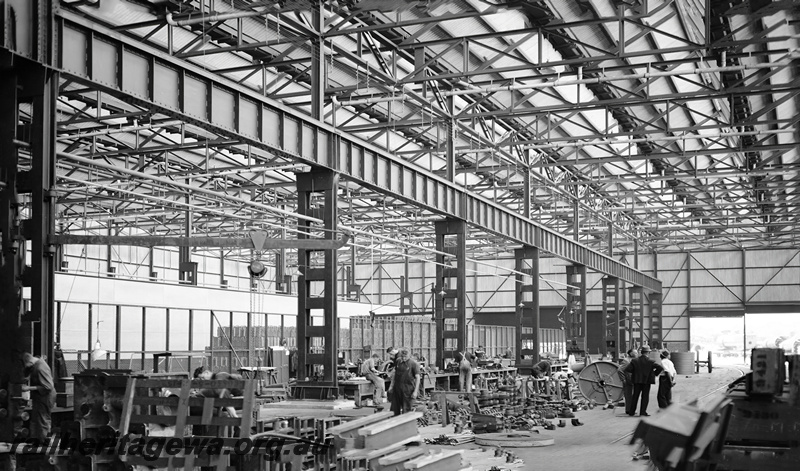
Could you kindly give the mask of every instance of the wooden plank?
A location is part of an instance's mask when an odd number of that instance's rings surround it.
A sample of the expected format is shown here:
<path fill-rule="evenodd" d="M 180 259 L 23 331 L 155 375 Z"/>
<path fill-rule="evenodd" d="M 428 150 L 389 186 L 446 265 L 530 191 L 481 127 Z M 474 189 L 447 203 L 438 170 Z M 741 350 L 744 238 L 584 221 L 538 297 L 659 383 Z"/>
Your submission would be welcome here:
<path fill-rule="evenodd" d="M 241 422 L 239 418 L 225 417 L 217 417 L 213 416 L 206 422 L 203 417 L 193 416 L 187 416 L 185 425 L 206 425 L 229 426 L 239 426 Z M 130 423 L 157 424 L 173 426 L 177 424 L 177 417 L 173 416 L 142 414 L 132 414 Z"/>
<path fill-rule="evenodd" d="M 196 456 L 194 452 L 189 452 L 191 453 L 186 454 L 184 458 L 184 463 L 183 469 L 186 470 L 193 470 L 195 463 L 195 458 Z"/>
<path fill-rule="evenodd" d="M 207 398 L 200 396 L 186 398 L 189 407 L 202 407 L 207 399 L 213 399 L 216 406 L 221 407 L 229 407 L 242 408 L 244 402 L 243 398 Z M 178 396 L 162 397 L 140 397 L 134 397 L 134 404 L 139 405 L 148 405 L 177 407 L 180 400 Z"/>
<path fill-rule="evenodd" d="M 404 468 L 410 470 L 431 471 L 435 469 L 439 471 L 447 471 L 451 470 L 456 471 L 461 468 L 461 452 L 457 450 L 441 450 L 440 452 L 423 455 L 405 463 Z"/>
<path fill-rule="evenodd" d="M 398 451 L 378 459 L 378 464 L 382 466 L 388 466 L 406 462 L 412 459 L 416 458 L 425 453 L 425 449 L 418 447 L 414 447 L 404 450 Z"/>
<path fill-rule="evenodd" d="M 123 435 L 127 434 L 132 413 L 134 393 L 137 381 L 137 378 L 130 377 L 128 381 L 125 394 L 123 400 L 122 416 L 120 422 L 120 430 Z"/>
<path fill-rule="evenodd" d="M 175 425 L 178 419 L 174 416 L 170 416 L 146 414 L 132 414 L 130 417 L 130 423 L 145 424 L 152 424 Z"/>
<path fill-rule="evenodd" d="M 390 418 L 394 416 L 393 412 L 387 411 L 362 417 L 358 419 L 335 426 L 329 429 L 328 432 L 333 435 L 340 435 L 344 433 L 353 431 L 361 428 Z"/>
<path fill-rule="evenodd" d="M 203 406 L 201 418 L 201 424 L 208 424 L 210 423 L 214 413 L 214 398 L 203 398 Z"/>
<path fill-rule="evenodd" d="M 255 381 L 248 381 L 244 390 L 243 403 L 241 412 L 240 438 L 248 438 L 250 435 L 253 416 L 253 406 L 255 394 Z"/>
<path fill-rule="evenodd" d="M 399 440 L 395 443 L 384 448 L 375 450 L 361 449 L 346 450 L 340 453 L 340 457 L 351 460 L 371 460 L 385 456 L 398 450 L 412 442 L 420 442 L 422 438 L 418 435 Z"/>
<path fill-rule="evenodd" d="M 226 471 L 229 461 L 229 457 L 226 455 L 222 454 L 215 456 L 216 460 L 216 467 L 215 465 L 216 471 Z"/>
<path fill-rule="evenodd" d="M 177 418 L 174 436 L 179 438 L 184 436 L 186 422 L 189 411 L 188 399 L 190 392 L 190 382 L 188 379 L 182 381 L 182 383 L 176 415 Z"/>
<path fill-rule="evenodd" d="M 310 400 L 294 400 L 284 401 L 277 403 L 270 403 L 262 405 L 262 409 L 273 409 L 277 408 L 282 409 L 288 408 L 293 409 L 315 409 L 333 411 L 333 410 L 354 409 L 354 401 L 350 400 L 337 400 L 333 401 L 323 400 Z"/>
<path fill-rule="evenodd" d="M 412 412 L 410 413 L 402 414 L 375 424 L 361 428 L 358 433 L 363 436 L 368 436 L 383 432 L 390 429 L 412 421 L 415 423 L 417 419 L 421 418 L 423 414 L 419 412 Z"/>
<path fill-rule="evenodd" d="M 412 422 L 406 421 L 384 429 L 379 432 L 365 435 L 362 435 L 363 439 L 363 448 L 368 449 L 379 449 L 390 445 L 400 440 L 418 435 L 418 427 L 417 427 L 416 419 Z"/>
<path fill-rule="evenodd" d="M 251 380 L 237 380 L 233 379 L 219 380 L 196 380 L 191 380 L 191 387 L 195 389 L 245 389 L 246 383 Z M 178 389 L 182 387 L 182 379 L 139 379 L 136 387 L 147 388 L 157 388 Z"/>

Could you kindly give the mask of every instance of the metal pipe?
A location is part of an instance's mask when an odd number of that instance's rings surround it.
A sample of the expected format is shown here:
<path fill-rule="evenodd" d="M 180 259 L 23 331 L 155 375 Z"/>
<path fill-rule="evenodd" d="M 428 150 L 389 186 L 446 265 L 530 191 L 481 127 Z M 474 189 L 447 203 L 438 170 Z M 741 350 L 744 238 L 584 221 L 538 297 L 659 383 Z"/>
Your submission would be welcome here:
<path fill-rule="evenodd" d="M 587 142 L 568 142 L 563 144 L 527 145 L 520 147 L 523 149 L 533 149 L 537 150 L 542 149 L 565 148 L 577 147 L 577 148 L 607 144 L 629 144 L 656 141 L 682 141 L 694 139 L 735 137 L 783 134 L 792 134 L 797 131 L 794 129 L 778 129 L 776 130 L 761 130 L 734 132 L 724 132 L 712 134 L 698 134 L 671 136 L 666 136 L 655 138 L 635 138 L 617 139 L 613 138 L 598 140 Z M 481 149 L 471 150 L 473 153 Z M 564 163 L 572 163 L 569 160 Z M 462 153 L 469 153 L 465 151 Z"/>
<path fill-rule="evenodd" d="M 668 77 L 692 74 L 697 74 L 754 70 L 777 67 L 787 67 L 791 65 L 792 61 L 783 61 L 759 64 L 702 68 L 698 67 L 688 70 L 675 69 L 671 71 L 655 72 L 645 72 L 633 74 L 625 74 L 617 76 L 602 76 L 598 77 L 568 80 L 562 80 L 560 73 L 554 81 L 548 81 L 532 84 L 516 84 L 496 86 L 480 87 L 473 86 L 469 89 L 445 91 L 440 92 L 442 96 L 456 96 L 497 92 L 504 91 L 519 91 L 548 88 L 553 88 L 559 86 L 595 84 L 616 81 Z M 541 79 L 547 80 L 546 76 Z"/>
<path fill-rule="evenodd" d="M 60 141 L 85 138 L 104 135 L 108 135 L 114 133 L 125 133 L 143 130 L 148 130 L 157 129 L 170 126 L 175 126 L 183 123 L 180 121 L 169 121 L 161 123 L 144 125 L 129 127 L 111 127 L 101 130 L 90 132 L 58 136 L 57 140 Z"/>
<path fill-rule="evenodd" d="M 184 26 L 210 22 L 222 21 L 226 20 L 259 16 L 270 13 L 278 10 L 269 8 L 261 11 L 255 11 L 224 13 L 219 13 L 192 18 L 192 14 L 184 19 L 180 19 L 176 20 L 171 12 L 166 14 L 166 23 L 172 26 Z"/>
<path fill-rule="evenodd" d="M 369 104 L 385 102 L 404 101 L 409 97 L 404 93 L 399 95 L 386 97 L 371 97 L 365 98 L 340 101 L 334 96 L 332 99 L 332 102 L 337 105 L 343 106 L 365 104 Z"/>

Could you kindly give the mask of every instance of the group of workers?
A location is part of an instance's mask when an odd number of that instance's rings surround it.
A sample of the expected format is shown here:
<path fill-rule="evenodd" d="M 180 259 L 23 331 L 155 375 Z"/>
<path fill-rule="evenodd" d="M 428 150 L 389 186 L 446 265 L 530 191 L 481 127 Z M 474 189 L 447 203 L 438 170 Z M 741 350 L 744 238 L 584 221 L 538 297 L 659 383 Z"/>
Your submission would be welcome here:
<path fill-rule="evenodd" d="M 648 416 L 647 410 L 649 403 L 651 385 L 656 384 L 656 378 L 658 378 L 657 402 L 660 409 L 668 407 L 672 402 L 672 389 L 675 384 L 677 374 L 673 363 L 670 359 L 670 351 L 664 350 L 659 353 L 660 363 L 649 357 L 651 350 L 649 346 L 644 345 L 639 348 L 638 353 L 636 349 L 628 349 L 627 357 L 622 359 L 619 371 L 623 384 L 624 401 L 627 415 L 635 417 L 637 405 L 639 405 L 639 416 Z"/>
<path fill-rule="evenodd" d="M 638 403 L 640 416 L 646 416 L 651 386 L 658 379 L 657 401 L 660 408 L 665 408 L 672 403 L 672 388 L 675 384 L 676 372 L 667 350 L 660 351 L 660 364 L 649 357 L 651 350 L 649 346 L 643 345 L 638 352 L 634 349 L 628 350 L 626 358 L 621 359 L 620 371 L 627 414 L 634 417 Z M 360 365 L 360 373 L 376 387 L 374 396 L 376 404 L 387 398 L 395 415 L 411 411 L 418 394 L 421 378 L 420 355 L 412 356 L 408 348 L 388 347 L 387 352 L 389 359 L 383 366 L 383 372 L 378 369 L 380 355 L 374 353 Z M 30 391 L 32 406 L 30 424 L 30 438 L 44 438 L 49 435 L 51 426 L 51 411 L 55 404 L 56 394 L 52 372 L 45 361 L 26 352 L 21 357 L 29 384 L 21 386 L 23 391 Z M 472 369 L 477 361 L 485 355 L 484 347 L 480 346 L 473 352 L 458 352 L 455 359 L 458 365 L 460 391 L 469 391 L 472 386 Z M 205 367 L 199 367 L 194 372 L 194 378 L 210 380 L 242 379 L 240 375 L 223 372 L 213 373 Z M 202 389 L 194 393 L 198 396 L 223 398 L 241 395 L 241 391 L 222 389 L 209 390 Z M 545 360 L 535 364 L 532 370 L 534 376 L 539 377 L 550 374 L 551 364 Z M 384 372 L 391 378 L 390 387 L 385 391 Z M 228 415 L 236 418 L 236 411 L 229 408 Z"/>

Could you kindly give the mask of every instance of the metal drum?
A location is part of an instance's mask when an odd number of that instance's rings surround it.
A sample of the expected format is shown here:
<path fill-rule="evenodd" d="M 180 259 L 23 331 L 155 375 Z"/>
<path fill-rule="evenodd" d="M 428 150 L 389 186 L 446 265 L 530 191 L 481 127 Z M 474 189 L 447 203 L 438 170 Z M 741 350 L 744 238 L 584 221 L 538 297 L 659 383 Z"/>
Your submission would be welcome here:
<path fill-rule="evenodd" d="M 674 365 L 678 375 L 693 375 L 695 372 L 695 352 L 671 352 L 670 358 Z"/>
<path fill-rule="evenodd" d="M 597 403 L 609 403 L 619 401 L 623 396 L 623 381 L 618 371 L 620 366 L 615 363 L 607 361 L 597 361 L 584 367 L 578 376 L 578 385 L 581 392 L 586 399 L 595 401 Z"/>

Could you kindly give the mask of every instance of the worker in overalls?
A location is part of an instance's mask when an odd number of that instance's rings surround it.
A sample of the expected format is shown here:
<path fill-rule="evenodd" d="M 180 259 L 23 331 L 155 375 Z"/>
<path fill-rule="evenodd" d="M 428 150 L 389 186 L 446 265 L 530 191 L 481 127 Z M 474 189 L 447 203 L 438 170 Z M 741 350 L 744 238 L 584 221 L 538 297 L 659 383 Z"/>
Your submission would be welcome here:
<path fill-rule="evenodd" d="M 386 395 L 385 390 L 385 383 L 376 367 L 376 363 L 380 357 L 376 352 L 371 357 L 367 358 L 360 366 L 360 374 L 374 385 L 373 401 L 377 404 L 383 403 Z"/>
<path fill-rule="evenodd" d="M 464 352 L 458 352 L 455 359 L 458 363 L 459 379 L 459 385 L 460 391 L 471 392 L 473 383 L 472 378 L 472 355 L 465 350 Z"/>
<path fill-rule="evenodd" d="M 55 404 L 56 394 L 51 370 L 45 361 L 24 351 L 22 358 L 26 376 L 29 376 L 29 385 L 22 385 L 22 391 L 30 391 L 31 395 L 32 409 L 30 416 L 30 433 L 29 438 L 43 440 L 49 436 L 51 427 L 51 411 Z"/>
<path fill-rule="evenodd" d="M 412 402 L 417 399 L 421 377 L 419 365 L 410 357 L 410 353 L 408 348 L 401 348 L 398 353 L 395 362 L 394 374 L 389 388 L 387 392 L 391 403 L 391 410 L 397 415 L 412 411 Z"/>

